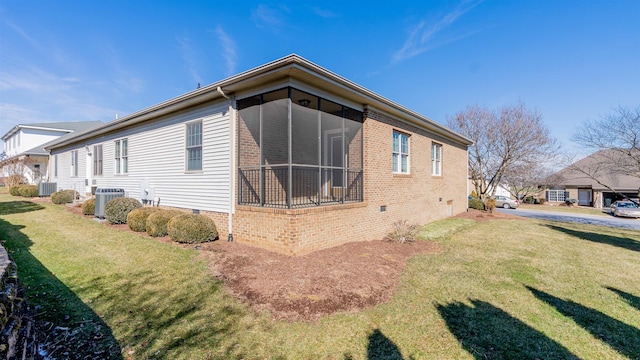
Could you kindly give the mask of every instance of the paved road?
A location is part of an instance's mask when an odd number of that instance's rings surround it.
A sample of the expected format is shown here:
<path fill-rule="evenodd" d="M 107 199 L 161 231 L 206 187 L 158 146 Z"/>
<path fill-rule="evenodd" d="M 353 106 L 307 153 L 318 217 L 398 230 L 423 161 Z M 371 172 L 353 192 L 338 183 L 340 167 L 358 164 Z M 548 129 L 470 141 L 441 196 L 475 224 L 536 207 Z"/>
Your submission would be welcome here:
<path fill-rule="evenodd" d="M 502 209 L 500 208 L 496 211 L 507 214 L 540 219 L 564 222 L 570 222 L 622 228 L 640 230 L 640 219 L 624 218 L 620 218 L 609 215 L 602 216 L 596 215 L 577 214 L 556 212 L 552 211 L 521 209 Z"/>

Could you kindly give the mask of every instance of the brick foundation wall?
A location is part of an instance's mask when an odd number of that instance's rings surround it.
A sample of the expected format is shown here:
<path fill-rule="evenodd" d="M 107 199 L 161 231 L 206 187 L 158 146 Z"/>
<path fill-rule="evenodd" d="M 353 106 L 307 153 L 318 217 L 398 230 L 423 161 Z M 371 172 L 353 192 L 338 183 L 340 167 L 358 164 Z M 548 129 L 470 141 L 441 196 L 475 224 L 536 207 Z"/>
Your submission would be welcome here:
<path fill-rule="evenodd" d="M 467 152 L 465 147 L 412 125 L 407 124 L 370 108 L 366 111 L 364 125 L 364 202 L 347 204 L 297 209 L 278 209 L 243 206 L 237 206 L 233 221 L 234 240 L 247 243 L 288 255 L 301 255 L 353 241 L 382 239 L 390 230 L 393 223 L 398 220 L 407 220 L 413 223 L 424 224 L 466 211 L 467 205 Z M 392 138 L 394 129 L 410 135 L 410 174 L 393 174 L 392 169 Z M 442 176 L 431 176 L 431 149 L 432 141 L 442 145 Z M 386 211 L 381 211 L 382 206 L 386 206 Z"/>

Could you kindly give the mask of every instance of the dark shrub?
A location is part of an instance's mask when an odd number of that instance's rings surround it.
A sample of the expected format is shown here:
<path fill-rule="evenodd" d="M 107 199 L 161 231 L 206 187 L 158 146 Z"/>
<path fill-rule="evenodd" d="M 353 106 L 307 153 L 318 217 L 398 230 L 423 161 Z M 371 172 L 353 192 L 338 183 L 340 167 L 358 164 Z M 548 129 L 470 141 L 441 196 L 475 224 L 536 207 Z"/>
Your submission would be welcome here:
<path fill-rule="evenodd" d="M 95 215 L 95 199 L 91 198 L 82 203 L 82 213 L 85 215 Z"/>
<path fill-rule="evenodd" d="M 481 200 L 477 199 L 473 198 L 475 199 L 470 199 L 468 200 L 468 204 L 469 208 L 471 208 L 479 210 L 484 210 L 484 204 Z"/>
<path fill-rule="evenodd" d="M 21 196 L 30 198 L 37 197 L 38 197 L 38 186 L 36 185 L 21 185 L 19 191 Z"/>
<path fill-rule="evenodd" d="M 9 191 L 12 196 L 21 196 L 21 191 L 22 185 L 15 185 L 10 187 Z"/>
<path fill-rule="evenodd" d="M 165 236 L 167 235 L 167 223 L 172 217 L 184 214 L 184 212 L 177 210 L 166 210 L 162 209 L 159 211 L 157 211 L 151 214 L 147 217 L 146 226 L 146 231 L 148 235 L 156 237 Z"/>
<path fill-rule="evenodd" d="M 167 224 L 167 232 L 173 241 L 184 243 L 200 243 L 215 240 L 218 235 L 216 226 L 212 219 L 204 215 L 198 214 L 183 214 L 171 218 Z"/>
<path fill-rule="evenodd" d="M 161 210 L 160 208 L 154 207 L 143 207 L 132 210 L 128 215 L 127 218 L 127 223 L 132 231 L 141 232 L 146 232 L 146 222 L 148 217 L 153 213 Z"/>
<path fill-rule="evenodd" d="M 54 204 L 59 204 L 72 203 L 74 199 L 74 197 L 77 197 L 77 193 L 73 190 L 60 190 L 62 191 L 53 192 L 55 193 L 51 194 L 51 199 Z"/>
<path fill-rule="evenodd" d="M 565 199 L 565 204 L 570 207 L 573 206 L 577 205 L 578 201 L 577 199 L 567 199 L 566 201 Z"/>
<path fill-rule="evenodd" d="M 133 210 L 142 207 L 142 204 L 137 200 L 133 198 L 121 197 L 110 199 L 105 205 L 104 211 L 105 213 L 105 219 L 112 224 L 126 224 L 128 214 Z"/>

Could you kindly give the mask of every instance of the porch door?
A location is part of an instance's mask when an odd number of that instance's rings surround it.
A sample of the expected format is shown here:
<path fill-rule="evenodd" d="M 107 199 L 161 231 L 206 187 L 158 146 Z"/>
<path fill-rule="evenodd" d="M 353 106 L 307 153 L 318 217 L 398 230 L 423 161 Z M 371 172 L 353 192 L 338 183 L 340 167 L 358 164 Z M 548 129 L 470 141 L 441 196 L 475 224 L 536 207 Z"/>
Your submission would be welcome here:
<path fill-rule="evenodd" d="M 590 206 L 591 204 L 591 189 L 578 189 L 578 204 L 582 206 Z"/>

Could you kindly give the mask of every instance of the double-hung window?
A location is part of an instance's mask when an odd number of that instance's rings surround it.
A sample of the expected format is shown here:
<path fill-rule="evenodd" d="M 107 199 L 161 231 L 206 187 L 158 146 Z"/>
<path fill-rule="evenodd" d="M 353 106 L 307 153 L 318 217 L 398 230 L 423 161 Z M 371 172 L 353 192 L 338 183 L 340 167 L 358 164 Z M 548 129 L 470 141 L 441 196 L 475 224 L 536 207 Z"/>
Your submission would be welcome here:
<path fill-rule="evenodd" d="M 549 190 L 548 193 L 548 201 L 555 202 L 564 202 L 565 200 L 565 190 Z"/>
<path fill-rule="evenodd" d="M 393 133 L 393 173 L 409 174 L 409 135 L 407 134 L 395 131 Z"/>
<path fill-rule="evenodd" d="M 128 174 L 128 139 L 115 140 L 115 153 L 114 157 L 115 161 L 114 168 L 115 166 L 115 174 Z"/>
<path fill-rule="evenodd" d="M 441 176 L 442 174 L 442 144 L 432 143 L 431 151 L 432 163 L 432 175 L 435 176 Z"/>
<path fill-rule="evenodd" d="M 93 148 L 93 175 L 103 175 L 103 152 L 102 145 L 95 145 Z"/>
<path fill-rule="evenodd" d="M 77 150 L 73 150 L 72 152 L 71 150 L 71 176 L 77 177 L 78 175 L 78 152 Z"/>
<path fill-rule="evenodd" d="M 186 126 L 186 171 L 197 171 L 202 170 L 202 121 L 195 122 L 189 123 Z"/>

